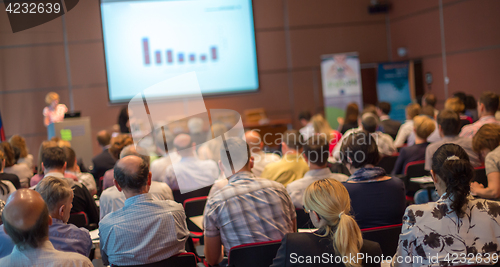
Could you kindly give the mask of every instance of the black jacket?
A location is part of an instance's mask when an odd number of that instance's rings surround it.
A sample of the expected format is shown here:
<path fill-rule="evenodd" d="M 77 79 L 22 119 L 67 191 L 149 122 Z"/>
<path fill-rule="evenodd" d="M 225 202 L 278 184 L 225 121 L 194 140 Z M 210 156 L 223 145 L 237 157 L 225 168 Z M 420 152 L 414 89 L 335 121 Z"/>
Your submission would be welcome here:
<path fill-rule="evenodd" d="M 116 161 L 111 155 L 108 150 L 109 149 L 104 149 L 103 152 L 96 156 L 92 159 L 93 165 L 93 167 L 92 174 L 96 180 L 96 184 L 99 186 L 98 180 L 99 182 L 100 177 L 104 176 L 104 173 L 108 170 L 113 168 L 116 162 Z"/>

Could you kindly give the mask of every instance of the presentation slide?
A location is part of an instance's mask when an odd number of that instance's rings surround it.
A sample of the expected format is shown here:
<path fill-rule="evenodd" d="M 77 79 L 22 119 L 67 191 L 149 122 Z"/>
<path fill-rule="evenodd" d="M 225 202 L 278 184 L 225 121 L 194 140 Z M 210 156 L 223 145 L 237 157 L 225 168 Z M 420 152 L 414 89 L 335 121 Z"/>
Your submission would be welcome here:
<path fill-rule="evenodd" d="M 189 72 L 195 72 L 203 94 L 220 94 L 255 91 L 259 88 L 252 4 L 252 0 L 207 0 L 195 1 L 187 0 L 181 1 L 101 0 L 101 10 L 109 99 L 111 103 L 126 102 L 146 88 L 170 78 Z M 187 95 L 182 92 L 174 92 L 170 91 L 163 97 L 178 97 Z"/>

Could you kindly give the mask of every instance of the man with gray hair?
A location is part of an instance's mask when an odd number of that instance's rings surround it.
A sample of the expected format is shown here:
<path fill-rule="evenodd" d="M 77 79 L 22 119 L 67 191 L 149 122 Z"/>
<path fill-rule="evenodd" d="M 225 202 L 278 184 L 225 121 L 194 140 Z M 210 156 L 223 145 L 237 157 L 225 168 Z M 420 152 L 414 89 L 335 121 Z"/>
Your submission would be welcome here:
<path fill-rule="evenodd" d="M 50 240 L 49 233 L 49 227 L 52 223 L 48 208 L 42 196 L 37 191 L 26 189 L 20 189 L 12 194 L 9 198 L 2 214 L 3 225 L 4 231 L 8 234 L 15 244 L 15 247 L 10 255 L 0 259 L 0 266 L 13 266 L 28 267 L 32 266 L 57 267 L 61 266 L 66 267 L 91 267 L 93 266 L 89 259 L 81 254 L 56 250 Z M 65 203 L 71 205 L 71 201 Z"/>
<path fill-rule="evenodd" d="M 185 251 L 185 243 L 189 235 L 186 223 L 186 216 L 182 205 L 171 200 L 157 200 L 148 192 L 151 185 L 151 175 L 148 162 L 139 156 L 131 155 L 120 159 L 114 167 L 114 183 L 118 190 L 126 196 L 124 207 L 105 216 L 99 224 L 99 232 L 102 258 L 105 265 L 142 265 L 158 262 Z"/>
<path fill-rule="evenodd" d="M 104 218 L 108 214 L 117 210 L 123 207 L 126 199 L 126 198 L 122 191 L 121 193 L 116 186 L 112 186 L 103 191 L 100 197 L 100 219 Z M 166 183 L 154 181 L 151 181 L 151 185 L 149 191 L 153 198 L 159 200 L 174 200 L 172 191 Z M 124 147 L 120 154 L 120 159 L 130 155 L 134 155 L 143 158 L 145 162 L 149 163 L 149 156 L 145 156 L 146 151 L 142 151 L 139 154 L 133 144 Z M 139 147 L 140 150 L 143 149 Z"/>
<path fill-rule="evenodd" d="M 296 232 L 296 217 L 295 208 L 284 186 L 277 182 L 255 177 L 251 170 L 253 166 L 253 160 L 248 149 L 248 145 L 242 139 L 233 137 L 227 139 L 225 143 L 220 149 L 220 156 L 219 167 L 228 179 L 228 184 L 209 197 L 205 208 L 204 223 L 205 258 L 209 265 L 215 265 L 221 262 L 223 257 L 221 244 L 227 254 L 232 247 L 242 244 L 275 240 L 281 240 L 285 234 Z"/>
<path fill-rule="evenodd" d="M 49 239 L 54 247 L 59 251 L 75 252 L 87 256 L 90 254 L 92 243 L 88 230 L 84 228 L 79 228 L 72 224 L 67 224 L 70 214 L 73 198 L 73 191 L 66 180 L 50 176 L 41 180 L 37 185 L 35 190 L 41 195 L 48 207 L 49 214 L 52 218 L 52 223 L 49 227 Z M 14 247 L 14 244 L 8 235 L 1 228 L 0 233 L 0 257 L 8 255 Z"/>

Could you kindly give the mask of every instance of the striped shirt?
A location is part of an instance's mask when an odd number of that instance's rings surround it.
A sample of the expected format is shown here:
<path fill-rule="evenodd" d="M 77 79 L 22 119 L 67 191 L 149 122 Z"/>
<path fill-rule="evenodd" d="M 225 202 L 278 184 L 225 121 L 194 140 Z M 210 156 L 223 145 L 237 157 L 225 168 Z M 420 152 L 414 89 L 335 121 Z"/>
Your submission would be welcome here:
<path fill-rule="evenodd" d="M 496 120 L 494 116 L 486 116 L 481 118 L 476 122 L 472 124 L 466 125 L 463 127 L 459 135 L 461 137 L 473 137 L 477 132 L 483 125 L 492 123 L 499 124 L 500 126 L 500 122 Z"/>
<path fill-rule="evenodd" d="M 106 266 L 109 263 L 116 265 L 137 265 L 153 263 L 166 259 L 174 255 L 185 251 L 185 243 L 189 235 L 186 224 L 186 217 L 182 205 L 170 200 L 155 200 L 151 194 L 147 193 L 128 198 L 125 201 L 124 207 L 105 216 L 101 221 L 99 225 L 99 230 L 101 250 L 103 257 L 103 261 Z"/>
<path fill-rule="evenodd" d="M 228 185 L 225 186 L 208 199 L 205 209 L 204 226 L 204 234 L 208 237 L 213 237 L 220 236 L 226 253 L 229 253 L 230 248 L 242 244 L 275 240 L 281 240 L 285 234 L 294 232 L 294 221 L 296 217 L 295 209 L 291 200 L 284 186 L 279 183 L 265 179 L 257 178 L 250 172 L 240 172 L 229 178 Z"/>

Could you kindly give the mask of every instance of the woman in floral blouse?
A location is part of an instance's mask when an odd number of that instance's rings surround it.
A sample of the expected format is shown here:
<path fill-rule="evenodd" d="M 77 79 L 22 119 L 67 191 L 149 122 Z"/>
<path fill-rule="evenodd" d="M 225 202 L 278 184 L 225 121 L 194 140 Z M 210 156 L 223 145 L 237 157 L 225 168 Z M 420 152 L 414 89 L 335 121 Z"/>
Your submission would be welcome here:
<path fill-rule="evenodd" d="M 441 196 L 438 201 L 420 205 L 412 205 L 407 208 L 403 220 L 402 232 L 400 236 L 398 249 L 392 262 L 392 266 L 453 266 L 476 265 L 490 265 L 498 262 L 498 255 L 500 240 L 500 206 L 498 202 L 481 199 L 475 199 L 469 194 L 471 181 L 474 175 L 474 171 L 470 163 L 469 158 L 464 149 L 455 144 L 444 144 L 433 154 L 431 173 L 437 192 Z"/>

